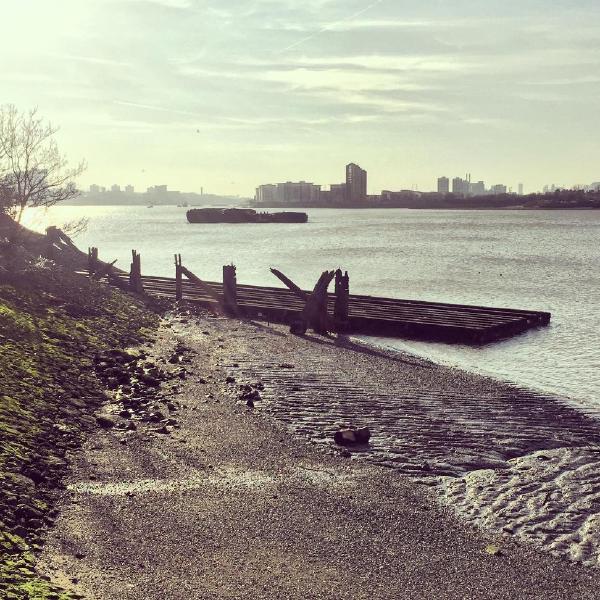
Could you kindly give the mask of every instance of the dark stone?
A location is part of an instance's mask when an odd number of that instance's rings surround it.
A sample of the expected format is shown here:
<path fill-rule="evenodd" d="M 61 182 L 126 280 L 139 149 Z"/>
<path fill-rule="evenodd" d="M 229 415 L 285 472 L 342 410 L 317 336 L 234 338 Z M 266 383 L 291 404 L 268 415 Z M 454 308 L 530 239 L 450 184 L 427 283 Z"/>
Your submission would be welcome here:
<path fill-rule="evenodd" d="M 358 429 L 341 429 L 334 433 L 334 440 L 336 444 L 344 446 L 363 445 L 368 443 L 371 435 L 369 428 L 362 428 Z"/>
<path fill-rule="evenodd" d="M 99 426 L 105 429 L 109 429 L 115 426 L 116 425 L 116 421 L 111 417 L 103 415 L 98 415 L 100 416 L 96 416 L 96 421 Z"/>
<path fill-rule="evenodd" d="M 21 504 L 17 506 L 14 512 L 15 518 L 21 521 L 29 521 L 35 519 L 39 519 L 43 516 L 41 511 L 31 506 Z"/>
<path fill-rule="evenodd" d="M 165 415 L 159 411 L 154 411 L 156 412 L 152 412 L 148 415 L 147 420 L 151 422 L 159 422 L 165 419 Z"/>
<path fill-rule="evenodd" d="M 153 387 L 157 387 L 160 386 L 160 382 L 157 378 L 150 375 L 144 375 L 140 376 L 140 381 L 146 385 Z"/>
<path fill-rule="evenodd" d="M 110 377 L 106 382 L 108 389 L 114 390 L 118 388 L 119 386 L 119 382 L 117 378 L 113 377 Z"/>
<path fill-rule="evenodd" d="M 291 323 L 289 330 L 291 334 L 295 335 L 299 335 L 301 336 L 306 334 L 307 329 L 307 325 L 305 321 L 301 320 L 296 320 Z"/>
<path fill-rule="evenodd" d="M 259 401 L 261 400 L 261 396 L 258 390 L 250 390 L 252 391 L 247 391 L 241 394 L 241 400 L 250 401 L 254 402 L 255 401 Z"/>
<path fill-rule="evenodd" d="M 45 475 L 39 470 L 34 467 L 30 467 L 23 473 L 37 485 L 43 483 L 46 479 Z"/>

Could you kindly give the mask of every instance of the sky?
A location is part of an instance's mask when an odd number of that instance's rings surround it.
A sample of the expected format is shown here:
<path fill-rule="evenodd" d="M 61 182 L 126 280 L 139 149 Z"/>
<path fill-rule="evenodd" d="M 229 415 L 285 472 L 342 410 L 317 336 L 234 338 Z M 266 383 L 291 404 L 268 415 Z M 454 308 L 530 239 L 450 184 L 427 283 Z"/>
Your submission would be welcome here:
<path fill-rule="evenodd" d="M 12 103 L 22 110 L 37 106 L 41 115 L 60 127 L 56 141 L 73 164 L 84 158 L 89 166 L 79 184 L 132 184 L 140 191 L 153 184 L 167 184 L 170 189 L 251 196 L 262 183 L 306 180 L 325 185 L 343 181 L 345 163 L 356 162 L 369 171 L 368 193 L 404 189 L 434 190 L 438 176 L 472 175 L 472 179 L 535 190 L 546 184 L 569 185 L 600 181 L 600 2 L 592 0 L 115 0 L 3 0 L 0 42 L 0 103 Z"/>

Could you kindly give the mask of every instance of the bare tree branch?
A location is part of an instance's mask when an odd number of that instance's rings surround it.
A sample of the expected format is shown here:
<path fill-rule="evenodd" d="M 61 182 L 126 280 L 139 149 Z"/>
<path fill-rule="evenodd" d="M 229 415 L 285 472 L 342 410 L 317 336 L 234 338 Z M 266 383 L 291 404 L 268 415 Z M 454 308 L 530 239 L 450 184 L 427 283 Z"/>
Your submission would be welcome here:
<path fill-rule="evenodd" d="M 60 202 L 74 198 L 79 194 L 75 181 L 87 167 L 84 161 L 69 169 L 67 159 L 61 154 L 54 138 L 57 129 L 37 115 L 37 108 L 21 113 L 12 105 L 0 106 L 0 211 L 8 213 L 20 223 L 24 210 L 28 207 L 48 207 Z"/>

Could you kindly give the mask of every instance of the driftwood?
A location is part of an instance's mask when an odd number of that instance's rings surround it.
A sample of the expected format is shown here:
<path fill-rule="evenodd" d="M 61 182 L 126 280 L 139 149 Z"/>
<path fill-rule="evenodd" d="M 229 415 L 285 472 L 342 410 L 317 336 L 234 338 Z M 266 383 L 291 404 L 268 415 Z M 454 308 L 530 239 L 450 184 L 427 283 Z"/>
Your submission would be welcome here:
<path fill-rule="evenodd" d="M 130 291 L 129 283 L 116 273 L 114 271 L 114 266 L 117 261 L 116 259 L 110 263 L 103 263 L 99 261 L 100 266 L 96 268 L 96 270 L 90 279 L 99 280 L 106 276 L 109 284 L 119 288 L 125 291 Z"/>
<path fill-rule="evenodd" d="M 310 326 L 317 334 L 326 335 L 328 331 L 333 330 L 332 323 L 327 311 L 327 307 L 328 297 L 327 290 L 335 275 L 335 271 L 324 271 L 321 275 L 310 295 L 305 292 L 290 279 L 282 273 L 274 268 L 270 271 L 281 280 L 289 289 L 306 302 L 305 306 L 299 319 L 290 325 L 290 331 L 295 334 L 303 335 Z"/>
<path fill-rule="evenodd" d="M 72 241 L 69 236 L 65 234 L 62 230 L 55 226 L 51 226 L 46 229 L 44 256 L 52 260 L 56 260 L 57 256 L 57 252 L 62 253 L 66 251 L 79 254 L 79 250 Z"/>
<path fill-rule="evenodd" d="M 212 306 L 213 311 L 219 314 L 223 313 L 223 305 L 222 300 L 216 292 L 205 282 L 200 279 L 196 275 L 180 264 L 179 267 L 180 272 L 189 280 L 204 291 L 209 297 L 215 301 L 215 305 Z"/>
<path fill-rule="evenodd" d="M 111 263 L 105 263 L 100 265 L 102 266 L 97 267 L 91 279 L 101 280 L 104 276 L 108 276 L 110 278 L 113 267 L 117 261 L 116 259 Z"/>
<path fill-rule="evenodd" d="M 279 279 L 293 292 L 300 298 L 305 301 L 309 298 L 310 294 L 307 293 L 298 286 L 290 279 L 287 276 L 277 269 L 271 267 L 270 271 L 274 275 Z"/>

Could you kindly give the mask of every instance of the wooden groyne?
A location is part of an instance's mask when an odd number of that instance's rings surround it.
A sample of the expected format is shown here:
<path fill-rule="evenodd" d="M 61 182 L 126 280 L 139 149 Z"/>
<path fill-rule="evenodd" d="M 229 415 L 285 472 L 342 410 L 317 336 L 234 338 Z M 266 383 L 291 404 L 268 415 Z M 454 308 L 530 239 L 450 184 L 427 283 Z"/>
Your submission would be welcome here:
<path fill-rule="evenodd" d="M 218 312 L 234 316 L 290 324 L 292 332 L 303 333 L 309 327 L 321 332 L 329 330 L 353 334 L 399 337 L 451 343 L 484 344 L 519 334 L 533 328 L 547 325 L 552 317 L 547 312 L 410 300 L 353 294 L 349 294 L 349 278 L 340 271 L 324 272 L 313 292 L 302 290 L 278 270 L 271 270 L 289 288 L 237 284 L 235 267 L 230 265 L 223 268 L 224 284 L 220 282 L 204 281 L 182 265 L 180 254 L 175 257 L 176 278 L 142 275 L 139 254 L 134 251 L 130 274 L 102 269 L 99 274 L 120 287 L 176 301 L 184 300 Z M 327 293 L 327 287 L 335 276 L 335 293 Z M 90 264 L 98 259 L 94 248 Z"/>

